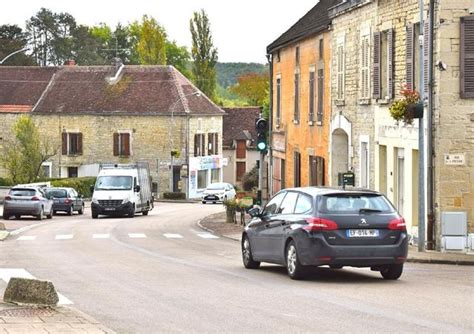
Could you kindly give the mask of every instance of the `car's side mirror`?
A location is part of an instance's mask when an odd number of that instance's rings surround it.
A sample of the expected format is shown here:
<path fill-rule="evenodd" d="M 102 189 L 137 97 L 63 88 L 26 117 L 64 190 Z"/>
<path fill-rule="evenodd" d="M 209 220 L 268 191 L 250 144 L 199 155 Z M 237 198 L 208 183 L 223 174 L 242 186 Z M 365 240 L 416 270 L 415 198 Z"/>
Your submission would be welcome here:
<path fill-rule="evenodd" d="M 134 187 L 134 191 L 136 192 L 140 192 L 140 188 L 141 189 L 139 185 L 137 185 Z"/>
<path fill-rule="evenodd" d="M 248 213 L 252 218 L 257 217 L 261 217 L 262 215 L 261 208 L 257 206 L 255 207 L 254 207 L 248 210 Z"/>

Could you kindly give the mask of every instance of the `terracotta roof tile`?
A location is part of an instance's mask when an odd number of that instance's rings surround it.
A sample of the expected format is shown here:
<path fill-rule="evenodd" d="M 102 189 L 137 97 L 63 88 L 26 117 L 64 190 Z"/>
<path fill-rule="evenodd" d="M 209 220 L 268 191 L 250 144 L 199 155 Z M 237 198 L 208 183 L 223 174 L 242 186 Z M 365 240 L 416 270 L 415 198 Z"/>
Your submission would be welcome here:
<path fill-rule="evenodd" d="M 255 128 L 255 122 L 261 111 L 261 107 L 241 107 L 239 108 L 223 108 L 226 113 L 223 118 L 223 147 L 231 147 L 234 140 L 248 140 L 248 133 L 254 141 L 258 137 Z M 255 147 L 254 143 L 252 146 Z"/>

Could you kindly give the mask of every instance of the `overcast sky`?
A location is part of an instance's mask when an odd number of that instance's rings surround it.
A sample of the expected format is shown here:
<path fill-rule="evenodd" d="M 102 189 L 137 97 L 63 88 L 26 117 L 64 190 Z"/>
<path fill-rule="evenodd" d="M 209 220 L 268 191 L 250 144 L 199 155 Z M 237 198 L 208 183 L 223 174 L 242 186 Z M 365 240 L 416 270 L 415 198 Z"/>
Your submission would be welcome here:
<path fill-rule="evenodd" d="M 165 28 L 170 39 L 174 39 L 181 45 L 191 46 L 191 39 L 189 28 L 189 21 L 193 12 L 202 9 L 206 11 L 210 19 L 214 44 L 218 49 L 220 62 L 266 62 L 265 54 L 266 46 L 278 37 L 314 6 L 319 0 L 239 0 L 235 1 L 215 0 L 142 0 L 121 1 L 99 0 L 17 0 L 3 1 L 0 7 L 0 24 L 17 24 L 23 28 L 26 20 L 37 13 L 42 6 L 56 12 L 67 12 L 74 16 L 79 24 L 93 25 L 103 22 L 111 26 L 115 26 L 119 22 L 126 24 L 139 19 L 145 14 L 155 17 Z"/>

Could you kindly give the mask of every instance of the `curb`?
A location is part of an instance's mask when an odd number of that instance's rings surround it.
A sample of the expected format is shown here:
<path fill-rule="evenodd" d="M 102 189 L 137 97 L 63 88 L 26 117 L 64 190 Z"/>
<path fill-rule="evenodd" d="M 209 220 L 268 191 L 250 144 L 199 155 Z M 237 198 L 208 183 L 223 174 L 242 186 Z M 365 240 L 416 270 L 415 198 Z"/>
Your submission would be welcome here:
<path fill-rule="evenodd" d="M 453 260 L 433 259 L 426 259 L 408 258 L 406 262 L 414 263 L 435 264 L 454 265 L 473 266 L 474 264 L 474 259 L 473 261 L 459 260 Z"/>
<path fill-rule="evenodd" d="M 5 241 L 3 240 L 7 239 L 10 234 L 10 232 L 6 231 L 0 231 L 0 241 Z"/>
<path fill-rule="evenodd" d="M 227 235 L 222 235 L 224 234 L 217 233 L 211 229 L 205 227 L 201 224 L 202 220 L 199 220 L 197 223 L 198 227 L 208 232 L 219 236 L 220 237 L 228 239 L 234 241 L 240 242 L 240 239 L 235 238 Z M 205 217 L 204 219 L 206 219 Z"/>

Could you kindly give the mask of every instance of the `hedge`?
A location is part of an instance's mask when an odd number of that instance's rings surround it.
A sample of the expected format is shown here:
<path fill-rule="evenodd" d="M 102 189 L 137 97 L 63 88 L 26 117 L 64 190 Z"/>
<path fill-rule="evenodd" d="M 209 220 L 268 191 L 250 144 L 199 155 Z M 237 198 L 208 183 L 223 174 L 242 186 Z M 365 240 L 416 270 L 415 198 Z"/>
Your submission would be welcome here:
<path fill-rule="evenodd" d="M 163 198 L 166 199 L 174 199 L 185 200 L 186 198 L 186 193 L 180 192 L 166 192 L 164 193 L 163 194 Z"/>
<path fill-rule="evenodd" d="M 90 187 L 95 185 L 96 177 L 81 177 L 79 178 L 73 178 L 53 179 L 49 180 L 53 187 L 69 187 L 73 188 L 81 195 L 86 198 L 91 198 L 92 194 L 90 190 Z"/>

